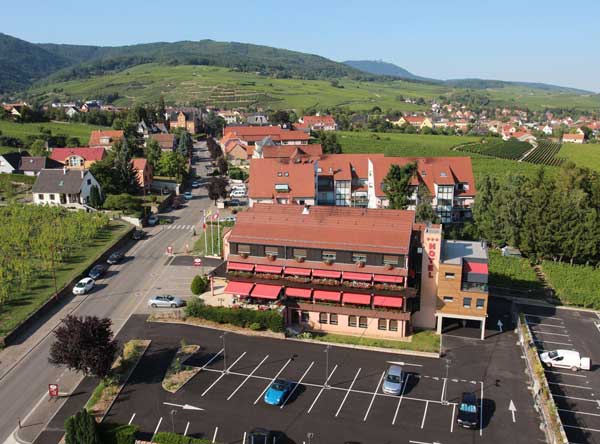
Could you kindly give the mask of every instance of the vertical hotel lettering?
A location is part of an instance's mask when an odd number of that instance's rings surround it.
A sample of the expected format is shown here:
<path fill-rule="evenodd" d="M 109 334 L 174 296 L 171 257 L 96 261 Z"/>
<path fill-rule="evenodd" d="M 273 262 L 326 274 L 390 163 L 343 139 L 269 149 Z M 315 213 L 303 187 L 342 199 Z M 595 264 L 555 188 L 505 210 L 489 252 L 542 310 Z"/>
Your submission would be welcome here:
<path fill-rule="evenodd" d="M 434 278 L 434 261 L 436 254 L 437 242 L 437 238 L 426 238 L 427 247 L 428 265 L 428 278 Z"/>

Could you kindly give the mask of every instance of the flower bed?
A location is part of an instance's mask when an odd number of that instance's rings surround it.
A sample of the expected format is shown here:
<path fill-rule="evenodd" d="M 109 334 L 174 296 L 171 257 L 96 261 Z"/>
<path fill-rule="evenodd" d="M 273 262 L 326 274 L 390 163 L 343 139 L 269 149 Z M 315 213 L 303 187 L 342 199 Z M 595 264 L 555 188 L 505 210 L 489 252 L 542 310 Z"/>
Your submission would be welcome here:
<path fill-rule="evenodd" d="M 341 285 L 339 281 L 335 279 L 323 278 L 317 278 L 312 280 L 314 284 L 329 286 L 336 286 Z"/>
<path fill-rule="evenodd" d="M 346 287 L 357 288 L 367 289 L 372 287 L 372 285 L 370 282 L 354 281 L 345 281 L 341 284 Z"/>
<path fill-rule="evenodd" d="M 292 276 L 285 276 L 284 278 L 286 281 L 298 283 L 310 283 L 311 281 L 312 280 L 308 277 Z"/>
<path fill-rule="evenodd" d="M 174 393 L 178 390 L 194 376 L 200 371 L 200 367 L 194 367 L 182 365 L 188 358 L 199 350 L 201 346 L 195 345 L 187 345 L 183 340 L 168 369 L 162 382 L 162 387 L 169 392 Z"/>
<path fill-rule="evenodd" d="M 383 283 L 376 283 L 374 286 L 375 289 L 391 291 L 401 291 L 405 289 L 405 287 L 399 285 Z"/>
<path fill-rule="evenodd" d="M 281 279 L 281 275 L 277 274 L 269 273 L 256 273 L 255 277 L 257 278 L 264 279 L 272 280 L 277 279 Z"/>
<path fill-rule="evenodd" d="M 253 277 L 253 273 L 252 272 L 240 271 L 228 271 L 228 275 L 229 275 L 233 277 L 251 278 Z"/>

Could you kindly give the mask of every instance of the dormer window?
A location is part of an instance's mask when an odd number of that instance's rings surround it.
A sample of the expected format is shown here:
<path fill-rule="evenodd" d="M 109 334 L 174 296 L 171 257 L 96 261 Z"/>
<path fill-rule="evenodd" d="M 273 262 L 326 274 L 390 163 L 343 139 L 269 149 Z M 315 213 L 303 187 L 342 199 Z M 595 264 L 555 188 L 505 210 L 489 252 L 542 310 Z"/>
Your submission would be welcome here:
<path fill-rule="evenodd" d="M 282 177 L 283 173 L 282 172 L 278 172 L 277 175 L 278 177 Z"/>
<path fill-rule="evenodd" d="M 289 192 L 290 190 L 289 185 L 287 184 L 275 184 L 275 191 L 278 192 Z"/>
<path fill-rule="evenodd" d="M 443 177 L 447 177 L 447 173 L 445 172 L 440 172 L 440 176 Z"/>

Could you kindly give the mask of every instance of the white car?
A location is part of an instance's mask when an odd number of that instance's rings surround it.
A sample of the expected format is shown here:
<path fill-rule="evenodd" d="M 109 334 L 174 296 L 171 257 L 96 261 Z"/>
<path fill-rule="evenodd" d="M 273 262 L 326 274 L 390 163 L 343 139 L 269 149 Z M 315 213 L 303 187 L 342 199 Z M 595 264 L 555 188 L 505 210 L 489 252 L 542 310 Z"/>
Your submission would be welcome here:
<path fill-rule="evenodd" d="M 247 196 L 247 195 L 246 191 L 238 189 L 235 190 L 234 190 L 230 193 L 230 197 L 235 198 L 246 198 Z"/>
<path fill-rule="evenodd" d="M 73 287 L 73 294 L 76 295 L 82 295 L 87 293 L 93 289 L 95 285 L 95 281 L 91 278 L 87 277 L 82 279 Z"/>
<path fill-rule="evenodd" d="M 549 368 L 555 367 L 560 368 L 566 368 L 575 371 L 582 369 L 585 370 L 590 370 L 591 366 L 591 362 L 589 357 L 581 357 L 579 352 L 572 350 L 554 350 L 541 353 L 540 355 L 540 359 L 545 366 Z"/>

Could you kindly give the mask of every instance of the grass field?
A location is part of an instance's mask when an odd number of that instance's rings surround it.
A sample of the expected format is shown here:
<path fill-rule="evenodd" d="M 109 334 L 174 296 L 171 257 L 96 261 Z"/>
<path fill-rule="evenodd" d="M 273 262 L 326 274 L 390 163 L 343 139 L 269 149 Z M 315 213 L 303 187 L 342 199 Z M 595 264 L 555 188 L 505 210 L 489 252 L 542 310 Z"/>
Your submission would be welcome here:
<path fill-rule="evenodd" d="M 567 263 L 548 261 L 543 261 L 542 268 L 544 274 L 548 282 L 555 290 L 561 302 L 567 305 L 572 305 L 595 309 L 600 309 L 600 268 L 596 268 L 591 266 L 577 265 L 572 266 Z"/>
<path fill-rule="evenodd" d="M 589 168 L 600 172 L 600 144 L 579 144 L 567 143 L 562 145 L 557 157 L 573 161 L 575 163 L 580 166 Z"/>
<path fill-rule="evenodd" d="M 314 106 L 329 107 L 339 105 L 358 110 L 368 110 L 374 106 L 401 111 L 415 111 L 425 107 L 404 103 L 398 97 L 430 99 L 462 90 L 440 85 L 415 83 L 402 81 L 386 82 L 363 82 L 341 79 L 337 88 L 328 81 L 318 80 L 276 79 L 243 72 L 231 71 L 227 68 L 204 66 L 168 66 L 146 63 L 120 72 L 71 81 L 40 85 L 29 90 L 35 97 L 46 102 L 56 99 L 61 100 L 86 99 L 109 94 L 118 93 L 120 97 L 114 104 L 121 105 L 154 102 L 163 94 L 168 103 L 186 104 L 201 102 L 205 104 L 229 107 L 241 107 L 255 104 L 268 107 L 299 110 Z M 562 107 L 586 109 L 600 109 L 600 95 L 586 96 L 512 87 L 476 91 L 507 104 L 516 104 L 534 109 L 549 107 Z"/>
<path fill-rule="evenodd" d="M 440 348 L 440 336 L 431 331 L 426 330 L 413 333 L 410 337 L 412 341 L 399 341 L 380 338 L 371 338 L 346 335 L 323 333 L 315 333 L 311 335 L 311 339 L 319 341 L 343 344 L 355 345 L 373 347 L 378 347 L 403 350 L 408 350 L 430 352 L 439 352 Z"/>
<path fill-rule="evenodd" d="M 71 255 L 69 262 L 57 265 L 56 275 L 57 285 L 59 289 L 82 273 L 88 267 L 92 264 L 94 260 L 129 231 L 132 226 L 122 223 L 112 223 L 108 229 L 104 230 L 93 240 L 83 245 Z M 11 331 L 51 297 L 54 292 L 54 286 L 51 274 L 45 274 L 32 282 L 31 287 L 26 294 L 15 296 L 5 304 L 0 307 L 0 338 Z"/>
<path fill-rule="evenodd" d="M 50 129 L 53 135 L 65 135 L 79 138 L 81 143 L 85 145 L 88 143 L 90 132 L 95 129 L 107 129 L 103 127 L 81 123 L 55 122 L 25 123 L 18 123 L 10 121 L 6 121 L 0 120 L 0 132 L 5 136 L 17 137 L 23 139 L 27 136 L 40 134 L 40 128 Z"/>

